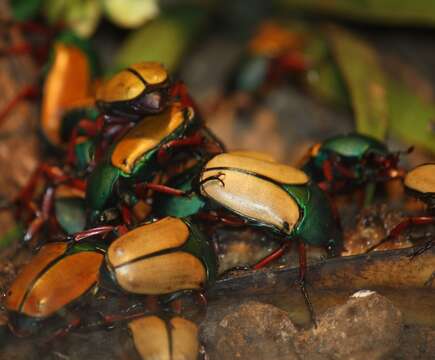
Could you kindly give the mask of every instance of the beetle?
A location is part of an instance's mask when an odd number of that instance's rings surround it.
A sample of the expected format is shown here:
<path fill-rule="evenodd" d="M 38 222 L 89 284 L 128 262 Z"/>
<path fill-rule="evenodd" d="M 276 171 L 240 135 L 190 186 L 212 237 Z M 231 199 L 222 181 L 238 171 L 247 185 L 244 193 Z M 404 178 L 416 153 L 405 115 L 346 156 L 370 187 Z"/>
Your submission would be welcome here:
<path fill-rule="evenodd" d="M 300 237 L 307 243 L 313 245 L 322 245 L 329 249 L 330 255 L 336 255 L 340 249 L 342 240 L 340 231 L 337 226 L 337 216 L 326 194 L 317 187 L 304 172 L 295 168 L 277 163 L 263 154 L 243 151 L 239 151 L 215 155 L 210 159 L 198 163 L 183 173 L 176 176 L 169 182 L 170 187 L 178 188 L 186 195 L 177 197 L 164 194 L 156 197 L 154 210 L 161 216 L 191 216 L 214 208 L 218 205 L 241 217 L 251 224 L 271 231 L 285 237 Z M 269 213 L 268 218 L 260 213 L 251 212 L 260 208 L 258 204 Z M 210 193 L 206 190 L 210 185 L 219 186 Z M 231 184 L 226 180 L 227 176 L 231 179 Z M 221 195 L 216 189 L 222 190 Z M 240 209 L 241 204 L 246 207 Z"/>
<path fill-rule="evenodd" d="M 42 87 L 42 100 L 40 118 L 40 131 L 44 139 L 51 145 L 57 147 L 65 145 L 62 139 L 63 114 L 71 108 L 92 106 L 93 102 L 92 95 L 92 79 L 99 72 L 96 57 L 87 41 L 80 38 L 70 31 L 64 31 L 55 38 L 47 65 L 44 69 Z M 4 120 L 13 108 L 23 99 L 36 96 L 40 92 L 37 86 L 29 85 L 18 93 L 0 113 L 0 121 Z"/>
<path fill-rule="evenodd" d="M 120 193 L 135 192 L 138 185 L 158 191 L 164 191 L 169 190 L 156 184 L 148 183 L 161 168 L 161 160 L 171 149 L 186 146 L 194 146 L 198 148 L 208 143 L 214 145 L 216 140 L 202 126 L 201 120 L 196 116 L 192 108 L 183 107 L 179 102 L 174 102 L 162 113 L 148 116 L 139 122 L 116 143 L 111 148 L 106 159 L 98 164 L 88 178 L 86 193 L 86 202 L 91 212 L 92 221 L 96 221 L 104 209 L 109 208 L 117 203 L 116 190 Z M 221 151 L 218 143 L 216 151 Z"/>
<path fill-rule="evenodd" d="M 214 156 L 201 167 L 197 178 L 189 179 L 184 183 L 193 188 L 194 196 L 191 203 L 185 203 L 177 209 L 177 204 L 172 204 L 172 209 L 179 211 L 201 211 L 216 207 L 225 209 L 230 213 L 240 217 L 246 224 L 264 229 L 281 237 L 283 244 L 268 256 L 254 265 L 254 269 L 262 268 L 283 254 L 294 240 L 298 241 L 300 268 L 300 286 L 311 313 L 313 317 L 312 307 L 305 289 L 306 254 L 305 249 L 305 244 L 324 247 L 331 256 L 339 255 L 343 244 L 341 229 L 337 216 L 327 196 L 303 171 L 289 166 L 243 154 L 222 153 Z M 165 208 L 171 210 L 171 205 Z"/>
<path fill-rule="evenodd" d="M 403 172 L 398 166 L 400 152 L 393 152 L 389 151 L 385 144 L 372 137 L 357 133 L 351 133 L 346 135 L 338 135 L 328 139 L 311 147 L 305 159 L 303 159 L 301 168 L 315 181 L 325 190 L 333 193 L 348 190 L 360 186 L 369 182 L 382 182 L 402 176 Z"/>
<path fill-rule="evenodd" d="M 109 116 L 122 117 L 132 120 L 141 120 L 145 115 L 154 114 L 160 112 L 165 108 L 169 98 L 169 92 L 171 83 L 169 75 L 163 65 L 157 62 L 142 62 L 131 65 L 130 67 L 119 72 L 105 82 L 97 89 L 96 98 L 96 103 L 101 112 Z"/>
<path fill-rule="evenodd" d="M 34 334 L 40 330 L 42 326 L 50 320 L 60 320 L 56 315 L 64 309 L 77 307 L 86 294 L 91 292 L 97 282 L 100 267 L 104 260 L 104 254 L 93 247 L 84 243 L 71 245 L 65 242 L 57 242 L 44 245 L 40 250 L 22 270 L 7 292 L 4 304 L 8 312 L 9 324 L 10 329 L 18 336 L 25 336 Z M 79 322 L 76 318 L 75 323 L 67 324 L 67 328 L 78 326 Z"/>
<path fill-rule="evenodd" d="M 115 292 L 120 291 L 131 294 L 165 296 L 167 300 L 172 299 L 182 292 L 189 291 L 196 291 L 200 292 L 215 281 L 217 274 L 217 258 L 209 242 L 193 223 L 187 219 L 167 217 L 160 220 L 140 226 L 122 235 L 110 244 L 105 257 L 105 261 L 101 268 L 99 285 Z"/>
<path fill-rule="evenodd" d="M 367 252 L 371 251 L 378 247 L 385 242 L 391 241 L 398 237 L 403 232 L 411 226 L 426 225 L 435 224 L 435 163 L 425 163 L 427 164 L 422 164 L 409 171 L 404 178 L 404 183 L 405 191 L 411 196 L 422 201 L 426 204 L 426 209 L 425 214 L 422 215 L 409 217 L 402 221 L 391 230 L 387 237 L 383 239 L 378 243 L 368 249 Z M 431 238 L 424 246 L 416 250 L 413 255 L 418 255 L 433 246 L 434 240 Z"/>
<path fill-rule="evenodd" d="M 196 324 L 191 321 L 179 316 L 167 317 L 153 315 L 139 318 L 132 321 L 128 324 L 128 329 L 135 348 L 140 359 L 145 360 L 161 360 L 165 359 L 170 360 L 182 359 L 189 360 L 194 360 L 198 358 L 200 346 L 198 338 L 198 328 Z"/>
<path fill-rule="evenodd" d="M 249 43 L 247 50 L 242 58 L 231 73 L 227 86 L 228 90 L 237 90 L 249 93 L 255 93 L 264 88 L 270 83 L 275 83 L 280 81 L 292 73 L 300 73 L 306 71 L 307 67 L 307 62 L 302 52 L 303 40 L 301 34 L 278 23 L 269 21 L 262 23 L 254 36 Z"/>
<path fill-rule="evenodd" d="M 210 157 L 204 157 L 182 172 L 172 177 L 167 184 L 168 187 L 181 190 L 185 194 L 189 196 L 172 196 L 171 194 L 157 193 L 153 201 L 153 210 L 156 215 L 161 217 L 165 216 L 188 217 L 198 215 L 210 219 L 210 213 L 206 216 L 202 216 L 207 210 L 207 200 L 199 194 L 197 187 L 198 177 L 202 169 Z M 267 161 L 273 162 L 276 160 L 269 154 L 257 151 L 243 150 L 234 150 L 230 152 L 233 155 L 249 157 Z M 213 217 L 222 223 L 228 223 L 228 217 Z"/>

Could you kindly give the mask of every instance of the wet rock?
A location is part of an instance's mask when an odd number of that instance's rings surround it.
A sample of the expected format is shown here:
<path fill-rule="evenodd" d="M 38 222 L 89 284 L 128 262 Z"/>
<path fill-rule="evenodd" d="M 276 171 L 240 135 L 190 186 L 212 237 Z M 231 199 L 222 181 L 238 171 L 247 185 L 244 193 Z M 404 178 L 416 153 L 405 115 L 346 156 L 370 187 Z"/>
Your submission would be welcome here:
<path fill-rule="evenodd" d="M 399 345 L 402 328 L 402 316 L 399 310 L 387 299 L 371 291 L 364 290 L 356 293 L 344 305 L 336 307 L 330 309 L 320 317 L 317 328 L 312 329 L 301 334 L 298 344 L 298 349 L 305 359 L 387 359 L 395 352 Z"/>
<path fill-rule="evenodd" d="M 249 301 L 238 306 L 230 308 L 228 313 L 219 320 L 215 319 L 209 319 L 203 326 L 202 333 L 204 342 L 211 359 L 236 359 L 240 360 L 247 359 L 253 360 L 268 359 L 300 359 L 296 353 L 293 340 L 297 332 L 293 324 L 288 317 L 286 312 L 276 307 L 271 305 L 253 301 Z"/>
<path fill-rule="evenodd" d="M 431 327 L 405 326 L 405 327 L 400 340 L 400 346 L 392 358 L 395 360 L 405 360 L 410 359 L 429 360 L 434 358 L 435 350 L 435 329 Z"/>

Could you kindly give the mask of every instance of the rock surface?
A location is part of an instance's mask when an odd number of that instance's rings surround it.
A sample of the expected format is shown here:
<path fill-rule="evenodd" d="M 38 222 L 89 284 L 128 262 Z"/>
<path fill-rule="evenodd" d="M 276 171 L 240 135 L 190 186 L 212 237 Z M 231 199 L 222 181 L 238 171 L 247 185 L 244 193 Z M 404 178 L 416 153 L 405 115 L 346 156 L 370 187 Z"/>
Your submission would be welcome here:
<path fill-rule="evenodd" d="M 398 354 L 403 329 L 402 316 L 399 310 L 386 298 L 371 291 L 364 290 L 356 293 L 343 305 L 331 308 L 319 317 L 317 327 L 306 330 L 298 331 L 289 318 L 286 312 L 272 305 L 251 301 L 227 308 L 226 313 L 208 315 L 202 326 L 202 339 L 207 349 L 210 359 L 259 359 L 305 359 L 312 360 L 335 359 L 389 359 L 394 354 Z M 412 350 L 407 352 L 411 355 L 417 354 L 420 359 L 423 354 L 418 348 L 411 346 Z M 419 338 L 428 340 L 431 334 L 425 331 L 425 335 L 419 334 Z M 428 344 L 422 344 L 426 350 Z"/>
<path fill-rule="evenodd" d="M 386 298 L 370 291 L 359 291 L 350 298 L 347 303 L 330 309 L 319 318 L 318 326 L 301 334 L 298 344 L 300 352 L 304 352 L 304 358 L 311 359 L 387 359 L 398 348 L 402 327 L 402 316 L 399 310 Z"/>
<path fill-rule="evenodd" d="M 271 305 L 253 301 L 249 301 L 237 306 L 229 309 L 228 314 L 222 317 L 220 321 L 216 318 L 209 318 L 204 325 L 202 333 L 204 342 L 211 359 L 249 359 L 253 360 L 268 359 L 300 359 L 295 350 L 294 339 L 297 331 L 288 317 L 286 312 L 276 307 Z"/>

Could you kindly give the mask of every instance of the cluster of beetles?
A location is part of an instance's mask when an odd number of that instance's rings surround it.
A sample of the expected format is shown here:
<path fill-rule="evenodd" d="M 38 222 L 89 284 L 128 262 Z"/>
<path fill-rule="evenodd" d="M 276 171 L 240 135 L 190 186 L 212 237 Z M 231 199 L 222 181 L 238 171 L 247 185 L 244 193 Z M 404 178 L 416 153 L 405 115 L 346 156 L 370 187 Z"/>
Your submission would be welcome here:
<path fill-rule="evenodd" d="M 195 103 L 182 82 L 174 81 L 161 64 L 153 62 L 136 63 L 97 85 L 92 82 L 92 62 L 80 48 L 68 41 L 55 43 L 52 62 L 44 80 L 40 129 L 43 136 L 59 155 L 58 160 L 40 165 L 13 203 L 16 219 L 25 226 L 24 243 L 35 250 L 35 255 L 21 270 L 5 295 L 4 306 L 8 315 L 8 329 L 18 337 L 37 335 L 43 330 L 49 339 L 82 329 L 126 324 L 139 359 L 197 359 L 201 354 L 197 323 L 182 316 L 179 303 L 186 297 L 192 298 L 198 306 L 206 306 L 206 290 L 218 279 L 218 263 L 214 241 L 204 229 L 210 222 L 224 226 L 252 227 L 279 239 L 281 246 L 250 268 L 257 270 L 266 267 L 296 243 L 299 254 L 300 268 L 299 285 L 310 311 L 314 315 L 305 286 L 306 260 L 306 245 L 324 248 L 328 256 L 339 256 L 343 246 L 341 225 L 334 203 L 334 195 L 373 183 L 379 183 L 400 177 L 410 194 L 426 202 L 428 211 L 422 216 L 407 218 L 394 229 L 385 241 L 397 236 L 411 225 L 435 223 L 435 164 L 424 164 L 406 173 L 398 165 L 400 153 L 391 151 L 376 139 L 357 133 L 336 136 L 313 146 L 298 168 L 279 163 L 267 154 L 246 150 L 226 151 L 225 146 L 206 126 Z M 94 300 L 110 302 L 111 296 L 121 299 L 114 312 L 96 311 L 87 317 L 81 316 Z"/>

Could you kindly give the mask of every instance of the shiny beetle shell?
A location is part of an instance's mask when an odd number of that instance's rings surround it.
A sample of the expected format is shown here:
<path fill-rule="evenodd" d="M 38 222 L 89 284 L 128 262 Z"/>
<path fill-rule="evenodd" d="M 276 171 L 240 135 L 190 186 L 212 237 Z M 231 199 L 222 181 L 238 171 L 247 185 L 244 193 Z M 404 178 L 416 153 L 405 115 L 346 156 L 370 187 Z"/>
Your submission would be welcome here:
<path fill-rule="evenodd" d="M 172 140 L 180 138 L 187 133 L 197 125 L 197 119 L 192 108 L 188 108 L 182 107 L 180 103 L 175 102 L 162 113 L 149 116 L 134 127 L 113 147 L 109 162 L 103 162 L 99 163 L 89 177 L 86 192 L 86 202 L 90 208 L 97 212 L 102 210 L 110 200 L 115 186 L 121 177 L 128 178 L 140 176 L 142 181 L 149 180 L 158 168 L 156 160 L 158 151 L 162 145 Z"/>
<path fill-rule="evenodd" d="M 180 359 L 187 360 L 193 360 L 197 359 L 199 351 L 198 328 L 193 322 L 180 317 L 174 317 L 167 321 L 155 316 L 147 316 L 135 320 L 129 323 L 128 327 L 132 336 L 135 347 L 142 360 L 176 360 Z"/>
<path fill-rule="evenodd" d="M 86 54 L 76 47 L 67 45 L 60 43 L 56 43 L 54 47 L 54 58 L 43 87 L 43 95 L 41 109 L 41 128 L 44 135 L 51 144 L 58 145 L 62 143 L 60 132 L 61 124 L 61 116 L 64 111 L 75 103 L 80 101 L 90 96 L 91 68 Z"/>
<path fill-rule="evenodd" d="M 208 161 L 202 170 L 199 180 L 199 190 L 203 198 L 211 201 L 248 220 L 254 225 L 266 228 L 283 236 L 288 239 L 298 237 L 304 242 L 312 245 L 325 247 L 332 256 L 338 254 L 342 247 L 342 235 L 338 220 L 326 195 L 317 185 L 310 181 L 305 173 L 292 167 L 273 162 L 227 153 L 218 155 Z"/>
<path fill-rule="evenodd" d="M 200 179 L 201 184 L 200 193 L 243 217 L 272 226 L 282 232 L 290 234 L 300 218 L 299 206 L 293 198 L 282 188 L 281 184 L 303 185 L 308 183 L 309 179 L 305 173 L 295 168 L 277 163 L 228 153 L 215 156 L 203 168 Z"/>
<path fill-rule="evenodd" d="M 325 151 L 329 151 L 345 157 L 361 158 L 369 152 L 384 154 L 388 154 L 388 149 L 384 144 L 376 139 L 366 135 L 355 133 L 351 133 L 351 134 L 335 136 L 323 142 L 318 148 L 318 152 Z"/>
<path fill-rule="evenodd" d="M 140 122 L 125 135 L 116 145 L 112 153 L 111 159 L 113 166 L 128 174 L 132 172 L 135 165 L 142 156 L 159 145 L 162 141 L 173 133 L 187 122 L 193 119 L 194 114 L 191 108 L 186 109 L 182 107 L 180 103 L 174 103 L 163 113 L 148 117 Z"/>
<path fill-rule="evenodd" d="M 68 254 L 66 243 L 53 243 L 44 246 L 38 253 L 23 269 L 13 283 L 6 295 L 5 305 L 8 311 L 14 312 L 37 318 L 46 318 L 80 297 L 95 285 L 98 275 L 98 271 L 104 258 L 101 253 L 93 251 L 81 251 Z"/>
<path fill-rule="evenodd" d="M 407 188 L 414 191 L 424 194 L 435 194 L 435 164 L 423 164 L 409 171 L 405 177 L 404 183 Z"/>
<path fill-rule="evenodd" d="M 162 217 L 165 216 L 186 217 L 194 215 L 203 210 L 206 205 L 204 198 L 195 192 L 188 197 L 177 197 L 165 194 L 156 194 L 153 202 L 154 204 L 154 210 L 157 215 Z M 204 164 L 203 162 L 198 162 L 198 163 L 175 176 L 168 182 L 168 186 L 188 192 L 192 191 L 194 185 L 193 183 L 201 171 Z M 273 162 L 276 161 L 270 154 L 256 151 L 244 150 L 234 150 L 228 153 L 234 155 L 248 157 Z"/>
<path fill-rule="evenodd" d="M 106 253 L 106 267 L 102 269 L 103 273 L 108 270 L 113 281 L 123 290 L 130 293 L 153 295 L 163 295 L 185 290 L 201 289 L 210 281 L 214 280 L 217 266 L 215 256 L 210 246 L 194 226 L 181 219 L 168 217 L 159 221 L 141 226 L 123 235 L 113 242 Z"/>
<path fill-rule="evenodd" d="M 165 105 L 169 84 L 169 77 L 167 71 L 160 63 L 154 62 L 141 62 L 119 72 L 100 86 L 97 90 L 96 99 L 97 105 L 104 113 L 111 113 L 119 115 L 123 114 L 140 116 L 161 111 Z"/>

